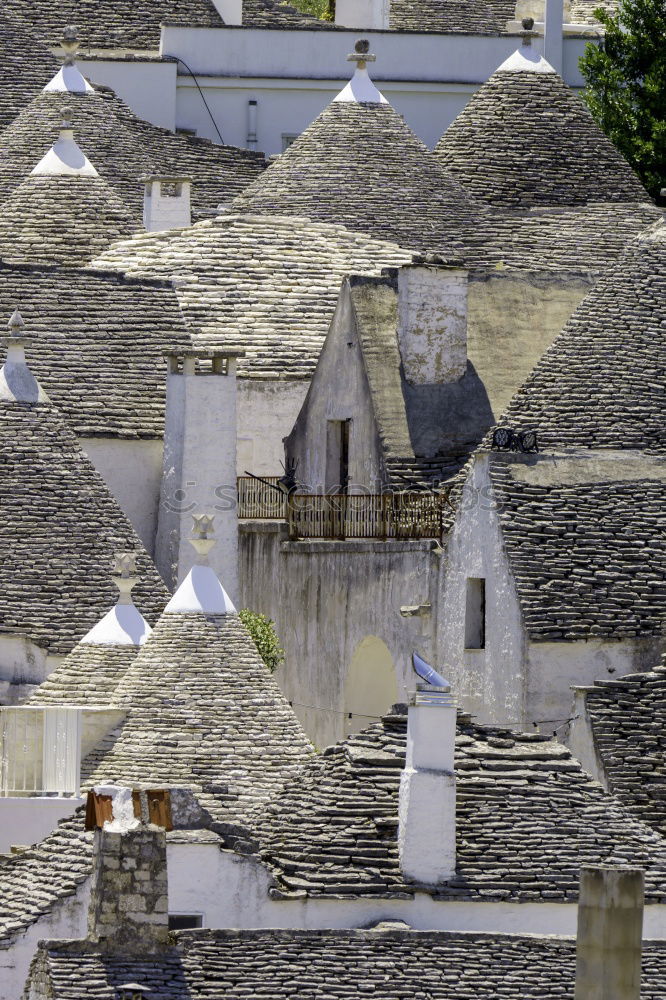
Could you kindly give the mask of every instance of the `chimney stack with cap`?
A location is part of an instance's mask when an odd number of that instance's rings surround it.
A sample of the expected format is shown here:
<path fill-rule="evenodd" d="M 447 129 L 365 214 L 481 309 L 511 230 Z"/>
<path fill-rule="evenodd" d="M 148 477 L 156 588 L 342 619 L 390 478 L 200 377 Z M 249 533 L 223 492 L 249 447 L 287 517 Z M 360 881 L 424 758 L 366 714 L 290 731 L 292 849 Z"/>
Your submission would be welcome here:
<path fill-rule="evenodd" d="M 336 0 L 335 9 L 335 23 L 340 26 L 357 29 L 376 30 L 387 30 L 390 26 L 390 0 Z"/>
<path fill-rule="evenodd" d="M 144 228 L 149 232 L 164 231 L 176 228 L 185 228 L 191 225 L 191 178 L 182 176 L 149 175 L 142 178 L 144 185 L 144 205 L 143 220 Z"/>
<path fill-rule="evenodd" d="M 457 262 L 445 262 L 436 255 L 429 255 L 399 269 L 398 335 L 400 352 L 406 379 L 412 385 L 445 384 L 457 381 L 465 375 L 467 368 L 467 336 L 468 272 Z"/>
<path fill-rule="evenodd" d="M 644 875 L 642 870 L 609 866 L 584 866 L 581 871 L 578 913 L 577 958 L 575 1000 L 640 1000 L 643 914 L 644 902 Z"/>
<path fill-rule="evenodd" d="M 86 818 L 86 829 L 94 829 L 93 872 L 88 925 L 88 937 L 105 949 L 122 954 L 151 954 L 168 944 L 168 894 L 166 833 L 171 827 L 169 792 L 140 792 L 127 788 L 106 786 L 97 788 L 89 794 Z"/>
<path fill-rule="evenodd" d="M 218 542 L 210 557 L 210 566 L 225 582 L 234 601 L 238 598 L 238 533 L 236 499 L 237 470 L 236 465 L 237 413 L 236 367 L 241 352 L 225 349 L 195 350 L 169 354 L 163 472 L 156 544 L 156 564 L 168 587 L 173 588 L 184 579 L 195 561 L 195 553 L 189 542 L 191 515 L 196 510 L 210 510 L 215 516 Z"/>
<path fill-rule="evenodd" d="M 456 862 L 456 799 L 454 765 L 457 711 L 449 686 L 435 687 L 429 684 L 419 684 L 408 711 L 407 751 L 405 768 L 401 777 L 399 804 L 399 852 L 401 868 L 406 879 L 426 885 L 435 885 L 454 877 Z"/>

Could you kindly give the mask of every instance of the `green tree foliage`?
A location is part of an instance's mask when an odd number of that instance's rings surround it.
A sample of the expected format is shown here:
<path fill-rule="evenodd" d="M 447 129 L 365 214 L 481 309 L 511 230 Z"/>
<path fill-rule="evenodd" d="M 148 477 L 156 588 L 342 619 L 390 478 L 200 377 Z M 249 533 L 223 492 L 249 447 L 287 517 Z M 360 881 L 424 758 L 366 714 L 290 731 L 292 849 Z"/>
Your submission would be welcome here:
<path fill-rule="evenodd" d="M 616 16 L 611 16 L 603 9 L 595 10 L 595 16 L 605 28 L 605 38 L 601 47 L 589 43 L 580 64 L 581 70 L 587 84 L 585 99 L 596 121 L 637 172 L 649 192 L 656 198 L 666 183 L 666 0 L 620 0 Z"/>
<path fill-rule="evenodd" d="M 323 20 L 334 20 L 334 0 L 288 0 L 289 4 L 305 13 L 311 14 Z"/>
<path fill-rule="evenodd" d="M 251 635 L 259 653 L 270 672 L 273 673 L 284 660 L 285 655 L 276 632 L 274 622 L 264 615 L 245 609 L 239 612 L 239 616 Z"/>

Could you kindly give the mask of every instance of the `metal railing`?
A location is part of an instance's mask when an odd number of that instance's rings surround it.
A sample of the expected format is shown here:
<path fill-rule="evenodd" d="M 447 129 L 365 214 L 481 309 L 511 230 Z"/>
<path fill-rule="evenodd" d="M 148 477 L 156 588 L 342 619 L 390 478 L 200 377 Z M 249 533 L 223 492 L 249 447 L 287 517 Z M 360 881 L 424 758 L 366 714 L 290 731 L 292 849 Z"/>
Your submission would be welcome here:
<path fill-rule="evenodd" d="M 277 519 L 284 520 L 286 516 L 285 495 L 270 487 L 277 486 L 280 477 L 262 477 L 266 483 L 250 477 L 239 477 L 237 481 L 237 515 L 239 519 Z"/>
<path fill-rule="evenodd" d="M 290 538 L 349 539 L 440 539 L 443 533 L 444 515 L 450 504 L 445 496 L 425 493 L 387 493 L 358 495 L 336 494 L 314 495 L 292 494 L 286 506 L 287 519 Z"/>

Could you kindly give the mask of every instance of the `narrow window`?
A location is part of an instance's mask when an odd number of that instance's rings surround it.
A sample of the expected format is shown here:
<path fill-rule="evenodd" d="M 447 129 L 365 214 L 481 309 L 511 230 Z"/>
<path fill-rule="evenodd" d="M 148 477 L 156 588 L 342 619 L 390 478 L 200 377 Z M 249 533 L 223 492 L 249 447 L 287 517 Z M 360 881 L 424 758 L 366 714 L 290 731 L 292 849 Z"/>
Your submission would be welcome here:
<path fill-rule="evenodd" d="M 486 582 L 484 578 L 468 578 L 466 589 L 465 632 L 465 649 L 484 649 L 486 637 Z"/>
<path fill-rule="evenodd" d="M 326 493 L 347 493 L 349 484 L 349 473 L 350 419 L 341 421 L 328 421 L 327 432 Z"/>
<path fill-rule="evenodd" d="M 169 930 L 173 931 L 202 928 L 203 924 L 203 918 L 201 914 L 170 914 L 168 920 Z"/>

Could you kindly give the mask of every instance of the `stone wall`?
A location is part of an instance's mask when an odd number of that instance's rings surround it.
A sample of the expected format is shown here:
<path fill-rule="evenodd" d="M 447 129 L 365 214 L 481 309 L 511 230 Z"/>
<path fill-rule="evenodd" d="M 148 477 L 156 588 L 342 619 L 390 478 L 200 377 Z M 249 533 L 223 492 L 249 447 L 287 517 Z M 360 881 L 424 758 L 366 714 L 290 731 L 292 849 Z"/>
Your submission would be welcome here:
<path fill-rule="evenodd" d="M 157 828 L 141 826 L 135 829 L 115 832 L 109 829 L 96 829 L 93 850 L 93 876 L 89 909 L 88 934 L 93 941 L 98 940 L 124 953 L 137 952 L 149 952 L 152 948 L 166 943 L 168 936 L 168 892 L 166 832 Z"/>
<path fill-rule="evenodd" d="M 437 662 L 432 644 L 432 614 L 405 618 L 400 615 L 400 606 L 421 606 L 435 600 L 440 559 L 438 546 L 430 541 L 396 541 L 388 545 L 379 541 L 288 541 L 282 522 L 241 521 L 239 543 L 241 606 L 273 617 L 287 660 L 275 676 L 315 745 L 323 747 L 343 737 L 349 730 L 350 690 L 347 685 L 349 669 L 358 649 L 371 637 L 384 643 L 395 665 L 398 701 L 405 701 L 416 680 L 410 663 L 414 649 L 431 662 Z M 378 715 L 388 708 L 386 686 L 380 686 L 373 714 Z M 369 670 L 376 661 L 374 643 L 369 643 Z M 363 728 L 373 721 L 366 717 L 352 728 Z"/>

